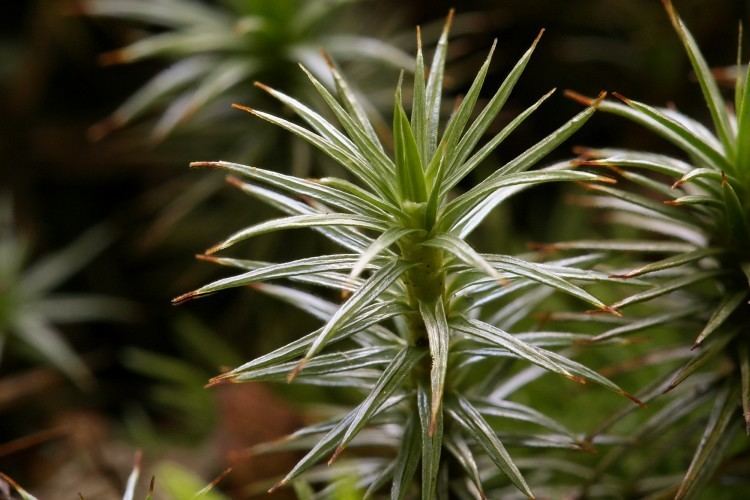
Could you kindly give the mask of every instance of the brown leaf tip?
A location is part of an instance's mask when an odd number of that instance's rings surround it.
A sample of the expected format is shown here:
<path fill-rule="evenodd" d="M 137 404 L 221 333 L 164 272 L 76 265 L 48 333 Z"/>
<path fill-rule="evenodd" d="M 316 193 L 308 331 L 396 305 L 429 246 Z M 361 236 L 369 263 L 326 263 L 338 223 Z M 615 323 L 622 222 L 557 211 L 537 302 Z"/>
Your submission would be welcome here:
<path fill-rule="evenodd" d="M 629 399 L 630 400 L 641 408 L 645 408 L 646 404 L 636 397 L 626 391 L 622 391 L 622 395 Z"/>
<path fill-rule="evenodd" d="M 216 169 L 221 167 L 220 162 L 216 161 L 195 161 L 189 163 L 189 168 L 205 168 Z"/>
<path fill-rule="evenodd" d="M 222 385 L 231 383 L 235 383 L 235 375 L 232 373 L 224 373 L 217 376 L 211 378 L 208 383 L 203 388 L 210 388 L 214 387 L 218 385 Z"/>
<path fill-rule="evenodd" d="M 232 108 L 240 110 L 247 112 L 251 114 L 255 114 L 255 110 L 251 107 L 236 103 L 234 103 L 230 105 Z"/>
<path fill-rule="evenodd" d="M 292 371 L 288 374 L 287 379 L 287 383 L 292 383 L 302 370 L 303 370 L 307 363 L 307 358 L 302 358 L 297 364 Z"/>
<path fill-rule="evenodd" d="M 197 297 L 200 294 L 196 291 L 191 291 L 176 297 L 171 300 L 171 305 L 180 305 Z"/>
<path fill-rule="evenodd" d="M 267 85 L 259 81 L 254 81 L 254 86 L 268 93 L 272 93 L 273 89 Z"/>
<path fill-rule="evenodd" d="M 592 98 L 579 93 L 570 89 L 565 89 L 563 93 L 565 97 L 574 101 L 584 106 L 590 106 L 596 101 Z"/>
<path fill-rule="evenodd" d="M 626 104 L 630 104 L 631 102 L 632 101 L 621 94 L 617 92 L 612 92 L 612 95 L 619 100 Z"/>
<path fill-rule="evenodd" d="M 339 456 L 344 450 L 345 449 L 343 446 L 339 445 L 329 460 L 328 459 L 327 465 L 330 466 L 336 461 Z"/>
<path fill-rule="evenodd" d="M 545 28 L 541 28 L 532 43 L 532 47 L 534 47 L 538 44 L 546 30 Z"/>

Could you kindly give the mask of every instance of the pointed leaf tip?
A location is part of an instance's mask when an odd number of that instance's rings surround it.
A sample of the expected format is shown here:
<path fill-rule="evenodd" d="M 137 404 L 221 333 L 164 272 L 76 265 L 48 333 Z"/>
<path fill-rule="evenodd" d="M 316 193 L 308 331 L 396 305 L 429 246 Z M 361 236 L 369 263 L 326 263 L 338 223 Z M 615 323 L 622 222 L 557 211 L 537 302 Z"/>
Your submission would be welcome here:
<path fill-rule="evenodd" d="M 225 179 L 225 182 L 231 186 L 240 189 L 244 186 L 246 185 L 246 183 L 237 177 L 232 175 L 228 175 Z"/>
<path fill-rule="evenodd" d="M 292 383 L 294 380 L 304 368 L 308 362 L 308 358 L 302 358 L 297 364 L 294 368 L 288 375 L 286 379 L 287 383 Z"/>
<path fill-rule="evenodd" d="M 217 376 L 211 378 L 208 383 L 204 385 L 204 388 L 210 388 L 214 387 L 218 385 L 222 385 L 232 383 L 234 383 L 234 374 L 230 373 L 224 373 Z"/>
<path fill-rule="evenodd" d="M 340 454 L 344 451 L 345 447 L 343 446 L 338 446 L 329 460 L 328 459 L 327 465 L 330 466 L 336 461 Z"/>
<path fill-rule="evenodd" d="M 236 103 L 232 103 L 231 106 L 232 108 L 240 110 L 247 112 L 251 114 L 255 114 L 255 110 L 252 108 L 248 106 L 243 105 Z"/>
<path fill-rule="evenodd" d="M 180 305 L 195 298 L 200 295 L 197 291 L 191 291 L 176 297 L 171 300 L 171 305 Z"/>
<path fill-rule="evenodd" d="M 195 161 L 189 163 L 189 167 L 192 168 L 219 168 L 220 166 L 219 162 L 213 161 Z"/>
<path fill-rule="evenodd" d="M 254 81 L 253 84 L 256 87 L 270 94 L 274 92 L 274 89 L 267 85 L 259 81 Z M 300 62 L 300 66 L 304 68 Z"/>
<path fill-rule="evenodd" d="M 536 46 L 541 39 L 546 30 L 546 28 L 541 28 L 537 35 L 532 43 L 532 48 Z"/>
<path fill-rule="evenodd" d="M 283 479 L 277 483 L 267 490 L 267 493 L 270 494 L 274 493 L 276 491 L 287 484 L 287 479 Z"/>
<path fill-rule="evenodd" d="M 595 99 L 584 95 L 570 89 L 566 89 L 563 93 L 565 97 L 574 101 L 584 106 L 590 107 L 595 101 Z"/>

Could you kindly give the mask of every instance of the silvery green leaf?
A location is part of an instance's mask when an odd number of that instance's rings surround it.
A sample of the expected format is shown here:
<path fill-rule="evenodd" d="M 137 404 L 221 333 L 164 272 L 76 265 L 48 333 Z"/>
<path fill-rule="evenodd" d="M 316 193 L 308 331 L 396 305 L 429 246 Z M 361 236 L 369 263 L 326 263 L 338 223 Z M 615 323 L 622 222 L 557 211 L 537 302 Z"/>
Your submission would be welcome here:
<path fill-rule="evenodd" d="M 472 435 L 489 456 L 495 465 L 499 467 L 516 487 L 529 498 L 535 498 L 519 469 L 513 461 L 495 432 L 472 404 L 458 395 L 446 407 L 446 411 L 454 421 Z"/>
<path fill-rule="evenodd" d="M 396 391 L 401 387 L 404 379 L 415 365 L 421 358 L 424 353 L 419 350 L 407 347 L 394 356 L 388 356 L 392 360 L 383 371 L 378 381 L 358 408 L 349 425 L 341 439 L 334 454 L 329 463 L 337 457 L 354 437 L 368 422 L 381 405 Z M 310 366 L 316 361 L 311 359 Z"/>
<path fill-rule="evenodd" d="M 377 270 L 338 310 L 325 326 L 315 340 L 310 346 L 302 362 L 309 360 L 323 348 L 337 332 L 353 319 L 364 307 L 373 302 L 397 279 L 412 266 L 402 262 L 393 262 Z M 300 370 L 304 365 L 299 365 Z"/>
<path fill-rule="evenodd" d="M 421 382 L 417 387 L 417 401 L 421 435 L 421 500 L 433 500 L 436 496 L 438 488 L 438 478 L 441 459 L 444 425 L 444 419 L 443 412 L 438 412 L 436 426 L 431 430 L 431 418 L 430 391 Z"/>
<path fill-rule="evenodd" d="M 281 230 L 312 227 L 341 226 L 379 231 L 385 230 L 381 221 L 371 217 L 353 214 L 307 214 L 284 217 L 259 223 L 239 231 L 207 250 L 206 254 L 211 254 L 227 248 L 237 243 L 256 236 Z"/>
<path fill-rule="evenodd" d="M 442 299 L 438 299 L 434 304 L 420 304 L 420 312 L 427 334 L 432 362 L 430 374 L 431 391 L 430 408 L 430 434 L 434 433 L 440 413 L 442 413 L 442 403 L 445 386 L 445 381 L 448 364 L 448 359 L 450 339 L 450 331 Z"/>
<path fill-rule="evenodd" d="M 738 392 L 735 387 L 726 387 L 718 393 L 706 428 L 690 465 L 675 495 L 675 499 L 680 499 L 686 498 L 697 492 L 701 484 L 709 479 L 720 464 L 724 455 L 732 443 L 737 426 L 734 425 L 739 418 L 737 410 L 737 396 Z"/>

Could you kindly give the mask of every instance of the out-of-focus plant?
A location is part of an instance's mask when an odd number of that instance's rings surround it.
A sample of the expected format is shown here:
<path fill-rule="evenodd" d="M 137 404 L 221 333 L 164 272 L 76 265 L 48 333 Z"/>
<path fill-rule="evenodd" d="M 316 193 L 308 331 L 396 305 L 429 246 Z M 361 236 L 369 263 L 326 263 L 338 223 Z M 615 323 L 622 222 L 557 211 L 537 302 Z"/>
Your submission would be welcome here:
<path fill-rule="evenodd" d="M 91 381 L 90 370 L 73 350 L 55 325 L 71 322 L 126 319 L 132 315 L 132 305 L 122 300 L 99 295 L 80 293 L 54 292 L 53 290 L 77 272 L 99 253 L 111 239 L 109 231 L 102 227 L 92 229 L 66 248 L 44 257 L 30 265 L 25 262 L 28 252 L 28 242 L 17 233 L 14 227 L 10 199 L 0 199 L 0 356 L 5 348 L 19 348 L 18 342 L 31 349 L 35 356 L 40 356 L 79 384 L 84 385 Z"/>
<path fill-rule="evenodd" d="M 628 272 L 618 273 L 618 278 L 647 280 L 651 286 L 612 305 L 629 311 L 634 304 L 655 305 L 653 309 L 642 309 L 629 326 L 615 328 L 598 335 L 594 340 L 608 340 L 652 328 L 679 324 L 689 343 L 683 342 L 684 349 L 671 356 L 654 352 L 650 363 L 672 367 L 665 378 L 657 380 L 642 393 L 644 401 L 667 399 L 666 405 L 639 429 L 629 444 L 616 449 L 600 465 L 597 480 L 628 453 L 663 447 L 660 438 L 673 435 L 662 431 L 679 429 L 678 422 L 688 430 L 697 414 L 704 421 L 702 435 L 681 481 L 666 477 L 658 484 L 677 498 L 694 497 L 738 450 L 747 450 L 747 440 L 736 441 L 744 415 L 745 428 L 750 433 L 750 341 L 748 337 L 750 285 L 750 85 L 747 70 L 736 79 L 733 108 L 727 105 L 701 51 L 669 0 L 664 0 L 665 8 L 686 51 L 712 119 L 713 130 L 672 108 L 658 108 L 617 95 L 623 103 L 602 101 L 598 109 L 632 120 L 658 135 L 683 152 L 682 158 L 640 151 L 610 149 L 586 150 L 581 165 L 612 169 L 634 187 L 630 190 L 591 184 L 594 194 L 587 203 L 609 210 L 609 220 L 651 234 L 651 238 L 636 242 L 617 240 L 590 242 L 568 242 L 556 244 L 551 248 L 622 252 L 627 251 L 641 258 Z M 625 478 L 620 485 L 632 493 L 638 478 Z M 625 412 L 599 428 L 607 429 L 629 412 Z M 740 36 L 737 67 L 742 61 Z M 706 415 L 703 410 L 710 401 L 712 410 Z M 588 105 L 590 101 L 574 96 Z"/>
<path fill-rule="evenodd" d="M 604 313 L 618 313 L 582 288 L 579 283 L 622 281 L 584 268 L 597 257 L 541 263 L 508 255 L 480 254 L 465 239 L 495 206 L 526 187 L 557 181 L 609 182 L 610 178 L 568 169 L 562 163 L 534 171 L 528 170 L 593 116 L 595 105 L 582 112 L 462 194 L 452 197 L 451 190 L 549 97 L 549 93 L 519 115 L 480 148 L 477 144 L 500 111 L 529 60 L 537 42 L 523 55 L 475 119 L 471 119 L 490 63 L 491 51 L 465 96 L 440 131 L 440 106 L 450 16 L 427 74 L 420 42 L 418 47 L 410 118 L 403 108 L 400 81 L 393 104 L 393 154 L 389 155 L 358 101 L 334 67 L 335 97 L 310 70 L 303 69 L 343 131 L 301 102 L 270 87 L 260 86 L 295 112 L 306 125 L 243 106 L 239 108 L 299 136 L 339 163 L 357 182 L 332 177 L 311 180 L 225 161 L 195 162 L 193 167 L 219 169 L 243 178 L 231 177 L 231 183 L 288 215 L 239 230 L 200 258 L 244 271 L 175 298 L 175 304 L 233 287 L 251 286 L 299 307 L 326 322 L 322 327 L 270 353 L 214 378 L 212 384 L 265 380 L 350 388 L 364 395 L 360 403 L 326 421 L 302 429 L 283 441 L 262 449 L 296 447 L 310 450 L 272 490 L 300 477 L 329 479 L 336 469 L 317 475 L 313 467 L 324 458 L 339 466 L 355 476 L 369 498 L 390 487 L 392 499 L 420 494 L 423 499 L 484 496 L 486 491 L 509 486 L 532 498 L 532 488 L 505 445 L 580 449 L 587 445 L 560 423 L 533 408 L 507 399 L 521 383 L 501 375 L 518 359 L 577 382 L 593 381 L 619 394 L 630 396 L 608 379 L 552 349 L 577 343 L 582 336 L 561 332 L 506 332 L 555 291 L 578 298 Z M 283 229 L 311 228 L 343 248 L 344 252 L 274 263 L 216 256 L 218 252 L 251 238 Z M 298 284 L 337 290 L 345 301 L 339 306 L 324 293 L 259 282 L 284 278 Z M 343 453 L 349 448 L 363 447 L 359 453 Z"/>
<path fill-rule="evenodd" d="M 170 417 L 169 433 L 164 428 L 153 432 L 148 422 L 130 419 L 131 432 L 145 446 L 156 443 L 162 444 L 169 439 L 188 439 L 203 438 L 216 427 L 216 405 L 213 395 L 204 390 L 205 380 L 219 367 L 236 365 L 240 360 L 231 348 L 197 320 L 189 316 L 179 316 L 174 323 L 175 340 L 181 355 L 172 356 L 131 346 L 122 352 L 123 364 L 133 372 L 150 378 L 154 382 L 147 394 L 159 414 Z"/>
<path fill-rule="evenodd" d="M 218 113 L 231 119 L 226 103 L 229 98 L 238 99 L 246 96 L 252 81 L 258 79 L 282 83 L 296 90 L 301 82 L 296 66 L 301 60 L 319 79 L 329 79 L 322 50 L 339 59 L 385 63 L 398 67 L 409 66 L 410 58 L 395 47 L 370 36 L 340 32 L 336 21 L 343 7 L 355 3 L 351 0 L 327 0 L 311 2 L 299 0 L 224 0 L 215 5 L 195 0 L 86 0 L 80 4 L 83 11 L 89 15 L 111 17 L 139 22 L 159 29 L 124 48 L 102 55 L 105 64 L 134 62 L 154 58 L 175 61 L 173 65 L 161 71 L 117 109 L 111 117 L 94 129 L 95 136 L 124 125 L 154 110 L 164 110 L 153 132 L 155 138 L 163 138 L 198 112 L 212 113 L 211 121 L 216 128 Z"/>
<path fill-rule="evenodd" d="M 230 103 L 246 100 L 253 90 L 252 81 L 259 80 L 284 85 L 299 95 L 305 87 L 296 64 L 301 61 L 322 80 L 332 85 L 325 58 L 327 53 L 360 69 L 362 83 L 373 90 L 383 79 L 382 67 L 410 67 L 411 58 L 393 45 L 367 35 L 344 29 L 348 13 L 358 2 L 351 0 L 225 0 L 211 3 L 198 0 L 83 0 L 78 4 L 81 12 L 90 15 L 132 21 L 151 28 L 145 35 L 126 47 L 101 55 L 103 63 L 108 64 L 155 60 L 169 61 L 170 65 L 159 72 L 131 96 L 106 119 L 91 128 L 90 136 L 96 140 L 116 129 L 150 116 L 158 116 L 150 136 L 157 143 L 171 136 L 170 151 L 184 159 L 187 152 L 200 150 L 242 161 L 257 161 L 269 154 L 289 165 L 295 174 L 308 174 L 311 156 L 303 143 L 265 127 L 249 126 L 231 110 Z M 204 176 L 198 182 L 191 176 L 157 196 L 161 212 L 141 244 L 148 246 L 159 240 L 198 205 L 219 190 L 222 184 L 216 177 Z M 377 116 L 373 105 L 369 104 L 369 113 Z"/>

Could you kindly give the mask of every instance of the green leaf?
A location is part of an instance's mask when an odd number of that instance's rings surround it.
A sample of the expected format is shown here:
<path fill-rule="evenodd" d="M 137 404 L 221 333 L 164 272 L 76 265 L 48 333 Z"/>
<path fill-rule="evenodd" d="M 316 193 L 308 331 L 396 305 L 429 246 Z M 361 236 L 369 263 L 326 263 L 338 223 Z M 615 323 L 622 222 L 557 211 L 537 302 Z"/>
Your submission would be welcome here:
<path fill-rule="evenodd" d="M 430 436 L 435 432 L 439 416 L 442 412 L 442 404 L 448 360 L 450 337 L 450 331 L 442 299 L 437 299 L 434 304 L 420 304 L 420 311 L 428 337 L 432 363 L 430 375 L 431 384 L 430 417 Z"/>
<path fill-rule="evenodd" d="M 674 9 L 670 0 L 663 0 L 671 21 L 681 40 L 689 58 L 694 71 L 700 85 L 707 105 L 711 113 L 714 126 L 729 157 L 734 156 L 735 146 L 735 141 L 729 121 L 729 117 L 724 100 L 709 67 L 691 34 Z"/>
<path fill-rule="evenodd" d="M 711 340 L 700 346 L 700 352 L 674 373 L 667 387 L 663 392 L 670 391 L 680 384 L 688 377 L 694 373 L 717 355 L 721 354 L 730 341 L 736 336 L 737 332 L 736 330 L 718 336 L 714 335 Z"/>
<path fill-rule="evenodd" d="M 391 491 L 391 500 L 403 500 L 409 493 L 410 488 L 413 483 L 413 478 L 420 460 L 421 442 L 419 427 L 419 420 L 418 413 L 411 412 L 407 418 L 402 437 L 401 442 L 395 462 L 395 466 L 393 470 L 393 479 Z"/>
<path fill-rule="evenodd" d="M 357 277 L 367 266 L 370 262 L 382 252 L 402 238 L 417 231 L 416 229 L 402 228 L 395 227 L 386 230 L 363 252 L 352 267 L 350 274 L 351 277 Z"/>
<path fill-rule="evenodd" d="M 421 470 L 421 500 L 434 500 L 437 494 L 438 486 L 437 482 L 440 467 L 444 425 L 443 412 L 438 413 L 437 425 L 431 430 L 431 417 L 430 394 L 426 387 L 420 383 L 417 387 L 417 395 L 418 411 L 421 430 Z"/>
<path fill-rule="evenodd" d="M 462 239 L 447 233 L 442 233 L 422 243 L 422 245 L 438 248 L 444 250 L 466 264 L 490 276 L 499 282 L 504 282 L 503 278 L 492 265 L 488 262 L 467 243 Z"/>
<path fill-rule="evenodd" d="M 729 387 L 722 390 L 718 393 L 707 425 L 688 469 L 675 496 L 675 500 L 680 500 L 698 492 L 701 486 L 711 477 L 723 458 L 725 453 L 733 441 L 734 434 L 737 426 L 733 425 L 737 419 L 737 392 L 736 387 Z"/>
<path fill-rule="evenodd" d="M 443 88 L 444 71 L 447 51 L 448 40 L 448 36 L 453 20 L 454 11 L 450 10 L 446 20 L 433 57 L 431 65 L 425 92 L 425 135 L 423 139 L 426 143 L 422 147 L 422 151 L 426 152 L 422 157 L 425 161 L 433 155 L 436 148 L 440 115 L 441 99 Z"/>
<path fill-rule="evenodd" d="M 750 64 L 748 64 L 745 75 L 740 75 L 737 80 L 738 92 L 741 97 L 737 109 L 738 126 L 737 127 L 737 166 L 739 176 L 745 179 L 750 179 L 750 82 Z"/>
<path fill-rule="evenodd" d="M 330 459 L 329 464 L 333 462 L 355 436 L 368 422 L 373 415 L 391 394 L 403 386 L 403 381 L 423 355 L 422 351 L 411 348 L 405 348 L 396 355 L 385 369 L 379 379 L 366 398 L 358 407 L 332 458 Z M 316 361 L 312 360 L 310 365 Z"/>
<path fill-rule="evenodd" d="M 483 490 L 480 473 L 476 462 L 469 446 L 465 439 L 457 433 L 453 432 L 446 437 L 445 444 L 446 448 L 461 466 L 479 493 L 482 500 L 488 499 Z"/>
<path fill-rule="evenodd" d="M 322 327 L 273 351 L 246 363 L 214 379 L 217 382 L 224 379 L 230 379 L 247 370 L 253 370 L 262 367 L 281 363 L 294 358 L 307 351 L 323 330 Z M 361 309 L 356 318 L 342 327 L 329 339 L 328 343 L 332 344 L 369 328 L 376 324 L 389 318 L 403 313 L 403 308 L 386 303 L 376 303 Z"/>
<path fill-rule="evenodd" d="M 508 124 L 480 149 L 467 160 L 450 168 L 446 180 L 440 187 L 443 192 L 446 192 L 453 187 L 485 160 L 502 142 L 536 110 L 540 107 L 542 103 L 554 93 L 555 88 L 541 97 L 538 101 L 511 120 Z"/>
<path fill-rule="evenodd" d="M 446 411 L 454 421 L 469 432 L 486 452 L 494 464 L 498 466 L 513 484 L 524 494 L 529 498 L 535 498 L 519 469 L 513 461 L 495 432 L 471 403 L 457 395 L 446 407 Z"/>
<path fill-rule="evenodd" d="M 345 108 L 354 119 L 358 122 L 362 129 L 370 138 L 374 145 L 382 149 L 382 145 L 364 109 L 356 97 L 348 84 L 341 74 L 330 59 L 326 58 L 328 64 L 335 83 L 338 96 Z"/>
<path fill-rule="evenodd" d="M 537 185 L 550 182 L 559 182 L 570 181 L 587 182 L 608 181 L 608 178 L 586 172 L 569 170 L 551 171 L 540 170 L 532 172 L 514 173 L 501 176 L 490 176 L 467 192 L 457 197 L 448 204 L 441 218 L 441 227 L 453 230 L 462 217 L 490 199 L 492 194 L 504 188 L 521 185 Z"/>
<path fill-rule="evenodd" d="M 413 84 L 413 90 L 411 116 L 411 124 L 421 157 L 425 163 L 429 161 L 429 156 L 427 136 L 427 112 L 426 103 L 425 72 L 424 59 L 422 47 L 421 30 L 417 25 L 417 50 L 415 70 Z"/>
<path fill-rule="evenodd" d="M 352 214 L 341 214 L 330 213 L 326 214 L 308 214 L 285 217 L 262 222 L 239 231 L 204 252 L 210 255 L 247 239 L 260 235 L 280 230 L 327 226 L 339 226 L 354 227 L 379 231 L 384 231 L 385 228 L 380 220 L 367 216 Z"/>
<path fill-rule="evenodd" d="M 610 307 L 580 287 L 569 282 L 547 269 L 542 265 L 505 255 L 488 255 L 484 257 L 491 263 L 491 265 L 496 269 L 518 276 L 524 277 L 578 298 L 602 310 L 612 312 L 617 306 Z"/>
<path fill-rule="evenodd" d="M 43 318 L 30 314 L 21 314 L 15 318 L 11 326 L 17 337 L 41 354 L 52 364 L 69 377 L 81 387 L 85 387 L 92 383 L 92 376 L 88 368 L 66 341 L 60 332 L 51 325 Z"/>
<path fill-rule="evenodd" d="M 503 418 L 532 423 L 548 429 L 558 433 L 566 435 L 572 439 L 576 439 L 575 435 L 563 425 L 538 411 L 532 408 L 522 404 L 510 401 L 500 400 L 476 399 L 471 402 L 480 414 L 487 416 Z"/>
<path fill-rule="evenodd" d="M 348 151 L 338 146 L 322 136 L 296 124 L 268 113 L 256 110 L 245 106 L 232 105 L 236 108 L 247 112 L 293 133 L 311 144 L 336 161 L 372 189 L 389 199 L 393 195 L 389 181 L 380 176 L 358 155 L 353 155 Z"/>
<path fill-rule="evenodd" d="M 497 42 L 495 39 L 487 57 L 474 78 L 473 82 L 450 121 L 445 130 L 438 146 L 438 150 L 442 145 L 447 153 L 452 156 L 454 151 L 457 151 L 457 146 L 465 127 L 471 116 L 480 93 L 496 46 Z M 428 175 L 432 177 L 436 173 L 428 171 Z"/>
<path fill-rule="evenodd" d="M 542 159 L 571 136 L 585 124 L 593 115 L 597 109 L 596 104 L 579 113 L 543 139 L 527 149 L 512 160 L 501 167 L 490 175 L 487 180 L 491 181 L 510 174 L 525 171 Z"/>
<path fill-rule="evenodd" d="M 728 294 L 723 297 L 716 308 L 713 312 L 709 320 L 694 342 L 693 348 L 697 347 L 710 335 L 723 325 L 732 313 L 740 307 L 748 296 L 748 290 L 741 290 L 732 294 Z"/>
<path fill-rule="evenodd" d="M 193 25 L 212 26 L 223 28 L 227 21 L 226 17 L 218 11 L 198 2 L 190 1 L 183 1 L 178 3 L 167 1 L 152 2 L 148 1 L 116 0 L 85 0 L 81 5 L 86 15 L 97 16 L 103 16 L 129 20 L 167 27 L 179 28 L 184 26 L 188 27 Z"/>
<path fill-rule="evenodd" d="M 301 275 L 352 269 L 358 260 L 357 255 L 343 254 L 305 258 L 283 263 L 266 265 L 242 274 L 218 280 L 174 299 L 173 303 L 178 304 L 186 300 L 230 288 L 245 286 L 256 282 L 289 277 L 297 277 Z"/>
<path fill-rule="evenodd" d="M 400 192 L 403 199 L 415 202 L 423 202 L 427 200 L 427 193 L 425 181 L 425 175 L 419 151 L 410 125 L 401 103 L 401 83 L 400 80 L 394 100 L 394 114 L 393 121 L 394 149 L 396 170 Z"/>
<path fill-rule="evenodd" d="M 273 191 L 236 180 L 230 177 L 231 182 L 245 193 L 254 197 L 285 213 L 292 215 L 316 215 L 329 212 L 319 206 L 315 209 L 310 205 Z M 372 239 L 351 228 L 340 226 L 318 226 L 314 225 L 310 228 L 346 249 L 356 252 L 360 252 L 370 244 Z"/>
<path fill-rule="evenodd" d="M 576 250 L 599 251 L 626 252 L 653 253 L 679 253 L 690 252 L 697 249 L 694 245 L 683 243 L 667 241 L 649 240 L 633 240 L 619 239 L 617 240 L 584 240 L 557 242 L 548 244 L 535 244 L 534 246 L 544 250 Z"/>
<path fill-rule="evenodd" d="M 627 99 L 627 105 L 605 101 L 598 106 L 600 110 L 622 116 L 642 125 L 708 166 L 717 170 L 734 171 L 726 158 L 703 139 L 677 121 L 655 108 L 639 102 Z"/>
<path fill-rule="evenodd" d="M 714 278 L 721 275 L 724 271 L 718 270 L 696 272 L 663 282 L 649 289 L 630 296 L 623 299 L 612 305 L 613 308 L 618 309 L 634 304 L 646 301 L 687 287 L 701 281 Z"/>
<path fill-rule="evenodd" d="M 338 310 L 325 326 L 308 350 L 296 371 L 301 370 L 305 363 L 322 349 L 330 340 L 335 333 L 353 319 L 367 305 L 377 300 L 390 285 L 413 265 L 400 262 L 393 262 L 376 271 Z"/>
<path fill-rule="evenodd" d="M 283 486 L 296 478 L 301 474 L 310 468 L 326 456 L 332 452 L 352 420 L 357 409 L 357 407 L 339 420 L 323 437 L 322 436 L 303 458 L 299 460 L 292 470 L 285 475 L 284 478 L 271 488 L 268 493 L 270 493 Z"/>
<path fill-rule="evenodd" d="M 318 93 L 324 100 L 346 131 L 348 135 L 365 158 L 379 168 L 382 175 L 392 175 L 395 171 L 395 167 L 392 161 L 385 153 L 380 142 L 376 139 L 372 138 L 357 119 L 349 114 L 330 93 L 323 84 L 318 81 L 304 66 L 300 66 L 316 89 Z"/>
<path fill-rule="evenodd" d="M 715 248 L 706 248 L 693 250 L 663 259 L 659 261 L 648 264 L 623 274 L 616 275 L 617 277 L 628 278 L 639 276 L 653 272 L 672 268 L 699 261 L 705 258 L 720 255 L 725 252 L 721 249 Z"/>
<path fill-rule="evenodd" d="M 393 359 L 397 349 L 389 347 L 363 347 L 365 348 L 351 349 L 317 356 L 306 364 L 304 372 L 297 379 L 302 383 L 315 383 L 315 378 L 322 375 L 339 374 L 349 371 L 353 372 L 362 368 L 375 367 L 387 364 Z M 240 372 L 232 374 L 231 382 L 244 382 L 257 380 L 264 381 L 284 381 L 289 372 L 294 369 L 296 362 L 292 361 L 285 363 L 278 363 L 253 369 L 244 369 Z M 347 378 L 341 374 L 342 379 Z"/>
<path fill-rule="evenodd" d="M 221 161 L 210 161 L 208 162 L 194 162 L 189 165 L 193 168 L 217 168 L 252 179 L 263 182 L 276 188 L 282 189 L 296 196 L 305 196 L 325 204 L 335 206 L 349 212 L 376 217 L 388 216 L 392 209 L 390 205 L 380 200 L 376 203 L 372 203 L 372 197 L 366 198 L 356 195 L 326 184 L 322 180 L 316 181 L 303 179 L 290 175 L 231 162 Z"/>
<path fill-rule="evenodd" d="M 197 113 L 210 102 L 245 80 L 258 69 L 258 63 L 251 59 L 246 60 L 238 59 L 230 59 L 214 65 L 208 73 L 198 82 L 171 103 L 158 121 L 152 133 L 152 138 L 160 142 L 173 132 L 175 128 Z"/>
<path fill-rule="evenodd" d="M 515 64 L 493 96 L 474 121 L 462 138 L 456 149 L 455 157 L 451 157 L 451 162 L 448 168 L 448 178 L 453 179 L 458 176 L 453 173 L 458 166 L 464 164 L 469 156 L 501 110 L 508 98 L 530 59 L 544 31 L 541 30 L 530 47 Z"/>
<path fill-rule="evenodd" d="M 560 374 L 568 378 L 572 378 L 572 374 L 567 370 L 550 358 L 548 351 L 543 350 L 521 341 L 512 335 L 498 328 L 478 320 L 470 319 L 472 320 L 457 320 L 451 323 L 451 327 L 457 331 L 488 344 L 498 346 L 509 351 L 518 357 L 526 360 L 549 371 Z"/>

